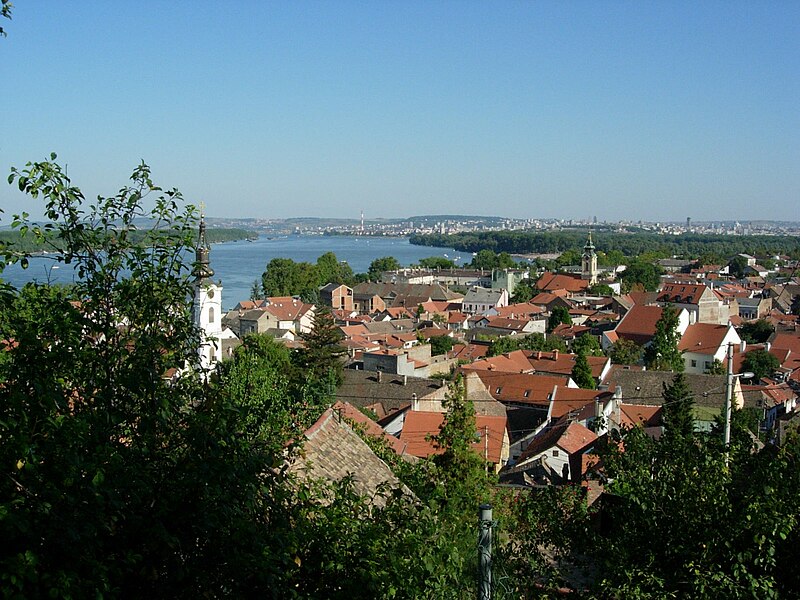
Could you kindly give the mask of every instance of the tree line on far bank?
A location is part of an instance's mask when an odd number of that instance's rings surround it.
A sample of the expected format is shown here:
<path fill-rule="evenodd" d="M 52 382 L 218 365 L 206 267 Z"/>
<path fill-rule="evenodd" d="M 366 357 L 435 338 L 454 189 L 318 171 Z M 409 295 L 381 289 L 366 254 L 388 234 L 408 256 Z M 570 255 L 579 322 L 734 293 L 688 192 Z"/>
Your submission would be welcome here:
<path fill-rule="evenodd" d="M 669 236 L 652 232 L 632 232 L 592 231 L 593 240 L 598 249 L 599 258 L 609 257 L 609 264 L 620 264 L 626 257 L 640 257 L 651 259 L 678 257 L 704 260 L 705 264 L 724 264 L 734 255 L 744 253 L 759 256 L 787 255 L 795 259 L 800 258 L 800 238 L 793 236 L 777 236 L 755 235 L 738 236 L 688 233 Z M 539 232 L 515 231 L 464 232 L 452 234 L 413 234 L 409 240 L 413 245 L 450 247 L 463 252 L 476 252 L 485 249 L 513 254 L 558 254 L 569 252 L 579 256 L 586 241 L 588 230 Z"/>
<path fill-rule="evenodd" d="M 52 234 L 46 224 L 31 224 L 23 231 L 16 229 L 0 231 L 0 246 L 13 247 L 16 252 L 33 254 L 45 252 L 62 252 L 65 248 L 64 241 Z M 237 228 L 208 228 L 206 232 L 206 238 L 209 243 L 218 243 L 257 238 L 257 234 L 249 230 Z M 128 240 L 135 242 L 144 242 L 147 235 L 153 235 L 152 231 L 145 229 L 135 229 L 124 232 Z M 34 234 L 37 229 L 44 234 L 40 238 Z M 112 233 L 115 228 L 115 223 L 108 224 Z M 174 242 L 179 245 L 180 239 L 176 236 Z M 169 233 L 166 229 L 163 233 Z"/>

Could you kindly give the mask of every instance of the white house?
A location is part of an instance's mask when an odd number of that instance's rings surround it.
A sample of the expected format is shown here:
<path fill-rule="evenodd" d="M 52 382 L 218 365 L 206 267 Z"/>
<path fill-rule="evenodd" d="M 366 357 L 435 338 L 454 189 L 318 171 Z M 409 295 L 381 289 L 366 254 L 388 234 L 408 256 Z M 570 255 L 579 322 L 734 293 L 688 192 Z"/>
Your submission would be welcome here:
<path fill-rule="evenodd" d="M 708 373 L 711 369 L 715 360 L 724 362 L 729 344 L 739 345 L 742 340 L 732 325 L 718 325 L 706 323 L 695 323 L 688 326 L 679 343 L 678 348 L 683 354 L 686 373 L 699 374 Z"/>

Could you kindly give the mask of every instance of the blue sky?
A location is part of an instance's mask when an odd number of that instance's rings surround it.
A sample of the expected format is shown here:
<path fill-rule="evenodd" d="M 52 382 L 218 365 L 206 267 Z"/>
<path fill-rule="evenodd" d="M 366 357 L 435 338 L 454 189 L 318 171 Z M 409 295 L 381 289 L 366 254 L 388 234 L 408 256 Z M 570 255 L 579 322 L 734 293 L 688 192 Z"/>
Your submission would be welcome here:
<path fill-rule="evenodd" d="M 141 159 L 151 166 L 157 184 L 179 188 L 191 203 L 205 202 L 208 215 L 239 217 L 340 216 L 393 217 L 442 213 L 613 220 L 797 219 L 800 202 L 800 2 L 314 2 L 97 1 L 73 2 L 17 0 L 5 39 L 0 39 L 1 110 L 0 173 L 55 151 L 86 195 L 114 194 Z M 0 206 L 10 215 L 30 203 L 6 183 L 0 184 Z"/>

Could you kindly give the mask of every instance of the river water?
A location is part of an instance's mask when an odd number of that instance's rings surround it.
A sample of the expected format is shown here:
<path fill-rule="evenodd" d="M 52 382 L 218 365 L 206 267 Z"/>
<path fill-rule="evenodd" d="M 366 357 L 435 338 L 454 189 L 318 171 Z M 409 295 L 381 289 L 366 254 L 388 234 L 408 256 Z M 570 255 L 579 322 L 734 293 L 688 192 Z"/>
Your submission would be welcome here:
<path fill-rule="evenodd" d="M 263 236 L 251 242 L 245 241 L 230 242 L 212 245 L 210 253 L 211 266 L 215 272 L 214 279 L 223 282 L 223 305 L 226 309 L 235 306 L 237 302 L 249 298 L 253 281 L 259 280 L 268 262 L 274 258 L 290 258 L 297 262 L 315 262 L 318 257 L 328 251 L 334 252 L 339 260 L 347 262 L 356 273 L 366 272 L 374 259 L 386 256 L 393 256 L 403 265 L 409 265 L 429 256 L 446 256 L 460 265 L 472 259 L 471 255 L 458 253 L 452 249 L 435 247 L 411 245 L 407 238 L 380 237 L 292 235 L 272 238 Z M 20 286 L 29 281 L 60 283 L 71 283 L 76 276 L 70 267 L 57 263 L 53 255 L 31 257 L 29 269 L 23 270 L 17 265 L 10 265 L 0 277 L 15 286 Z"/>

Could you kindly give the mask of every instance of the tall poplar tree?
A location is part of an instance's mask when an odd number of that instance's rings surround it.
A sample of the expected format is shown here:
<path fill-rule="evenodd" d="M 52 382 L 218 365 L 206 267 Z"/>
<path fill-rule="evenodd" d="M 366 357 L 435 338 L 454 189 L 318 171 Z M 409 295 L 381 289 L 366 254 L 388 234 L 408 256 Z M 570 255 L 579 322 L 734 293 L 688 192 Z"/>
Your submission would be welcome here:
<path fill-rule="evenodd" d="M 679 321 L 677 309 L 669 304 L 663 307 L 662 314 L 656 323 L 654 336 L 651 345 L 645 349 L 645 363 L 648 369 L 654 370 L 680 372 L 684 371 L 684 363 L 682 354 L 678 348 L 680 337 L 678 330 Z"/>
<path fill-rule="evenodd" d="M 585 389 L 596 389 L 596 381 L 593 376 L 586 354 L 581 352 L 576 355 L 576 360 L 571 373 L 572 377 L 579 387 Z"/>

